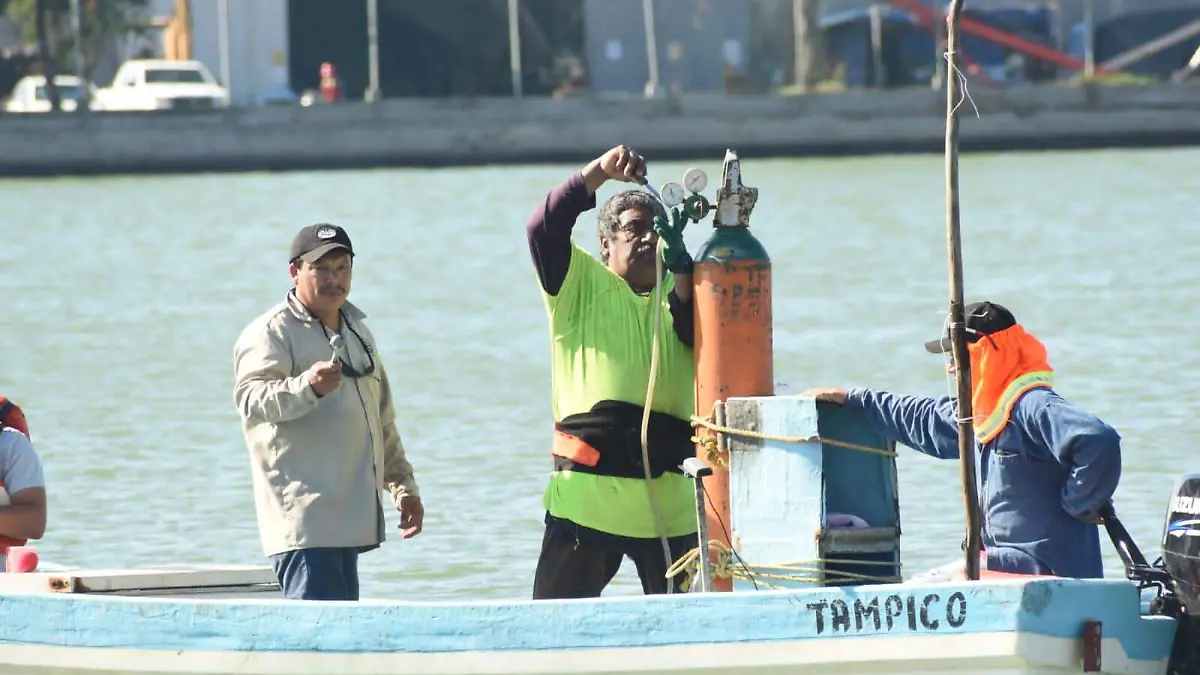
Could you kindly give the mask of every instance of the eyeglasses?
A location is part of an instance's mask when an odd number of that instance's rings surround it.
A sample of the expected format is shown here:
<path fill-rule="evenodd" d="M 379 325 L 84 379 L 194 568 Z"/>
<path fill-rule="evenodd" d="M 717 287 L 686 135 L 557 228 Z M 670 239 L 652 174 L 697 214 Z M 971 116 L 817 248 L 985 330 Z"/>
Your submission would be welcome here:
<path fill-rule="evenodd" d="M 626 242 L 632 242 L 644 238 L 648 235 L 656 235 L 652 226 L 636 226 L 622 226 L 617 229 L 618 238 Z"/>
<path fill-rule="evenodd" d="M 345 360 L 340 356 L 336 357 L 340 365 L 342 375 L 350 378 L 357 379 L 371 375 L 376 370 L 376 364 L 371 346 L 366 341 L 353 327 L 343 313 L 339 312 L 342 325 L 357 337 L 368 360 L 366 368 L 361 372 L 355 369 L 349 361 L 349 349 L 345 353 Z M 329 334 L 324 325 L 320 324 L 323 332 L 328 339 Z"/>

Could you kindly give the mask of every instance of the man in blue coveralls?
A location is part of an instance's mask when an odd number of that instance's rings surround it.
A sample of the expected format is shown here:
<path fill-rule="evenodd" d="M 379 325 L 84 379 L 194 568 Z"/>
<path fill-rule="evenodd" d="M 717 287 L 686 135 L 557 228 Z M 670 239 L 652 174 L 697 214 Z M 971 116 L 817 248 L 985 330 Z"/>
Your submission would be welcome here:
<path fill-rule="evenodd" d="M 1119 433 L 1094 415 L 1067 402 L 1052 390 L 1052 372 L 1043 343 L 1025 331 L 1008 309 L 989 301 L 965 306 L 965 323 L 970 361 L 975 444 L 980 453 L 982 537 L 987 571 L 1080 578 L 1102 578 L 1103 572 L 1099 533 L 1100 511 L 1111 501 L 1122 471 Z M 878 433 L 935 458 L 958 459 L 957 399 L 953 397 L 928 398 L 899 395 L 874 390 L 821 388 L 808 390 L 804 395 L 858 409 Z M 930 353 L 949 353 L 951 340 L 946 336 L 925 345 Z"/>

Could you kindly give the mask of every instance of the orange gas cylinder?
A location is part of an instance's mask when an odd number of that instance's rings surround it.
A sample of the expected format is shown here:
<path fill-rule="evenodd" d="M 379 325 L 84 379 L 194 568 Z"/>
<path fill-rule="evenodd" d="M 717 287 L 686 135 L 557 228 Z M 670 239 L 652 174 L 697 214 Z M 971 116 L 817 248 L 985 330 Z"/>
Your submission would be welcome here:
<path fill-rule="evenodd" d="M 693 281 L 696 332 L 695 343 L 696 415 L 705 419 L 713 415 L 716 402 L 735 397 L 774 395 L 771 283 L 771 263 L 766 250 L 748 228 L 750 214 L 757 199 L 757 189 L 743 186 L 737 154 L 728 150 L 724 161 L 723 182 L 717 193 L 713 233 L 700 249 L 695 259 Z M 705 482 L 711 501 L 706 505 L 709 536 L 732 548 L 729 494 L 728 453 L 716 451 L 711 430 L 699 428 L 697 456 L 715 471 Z M 731 579 L 713 579 L 713 591 L 732 591 Z"/>

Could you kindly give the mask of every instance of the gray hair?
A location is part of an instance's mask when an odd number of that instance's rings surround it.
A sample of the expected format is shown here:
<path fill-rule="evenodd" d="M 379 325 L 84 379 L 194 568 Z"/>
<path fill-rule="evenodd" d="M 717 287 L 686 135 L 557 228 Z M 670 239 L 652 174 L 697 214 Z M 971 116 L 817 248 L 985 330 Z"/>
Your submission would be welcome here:
<path fill-rule="evenodd" d="M 619 219 L 622 213 L 632 208 L 642 207 L 650 210 L 653 216 L 668 219 L 668 215 L 664 206 L 646 191 L 633 189 L 620 192 L 610 198 L 601 208 L 598 215 L 598 231 L 600 238 L 614 240 L 621 225 Z"/>

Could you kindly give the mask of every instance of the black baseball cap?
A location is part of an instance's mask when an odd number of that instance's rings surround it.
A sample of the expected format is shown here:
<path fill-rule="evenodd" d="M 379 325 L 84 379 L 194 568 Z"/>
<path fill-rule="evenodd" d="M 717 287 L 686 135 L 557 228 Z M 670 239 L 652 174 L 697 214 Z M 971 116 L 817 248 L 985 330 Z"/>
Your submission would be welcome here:
<path fill-rule="evenodd" d="M 968 343 L 972 343 L 987 335 L 993 334 L 1014 326 L 1017 322 L 1013 314 L 1006 308 L 998 304 L 987 301 L 968 304 L 964 307 L 965 325 L 967 334 L 966 339 Z M 924 343 L 928 352 L 936 354 L 950 352 L 952 348 L 947 326 L 947 333 L 942 338 Z"/>
<path fill-rule="evenodd" d="M 320 223 L 302 228 L 295 236 L 290 249 L 289 262 L 294 262 L 298 257 L 311 264 L 333 250 L 340 248 L 345 249 L 352 257 L 354 253 L 351 241 L 347 233 L 342 227 L 326 223 Z"/>

